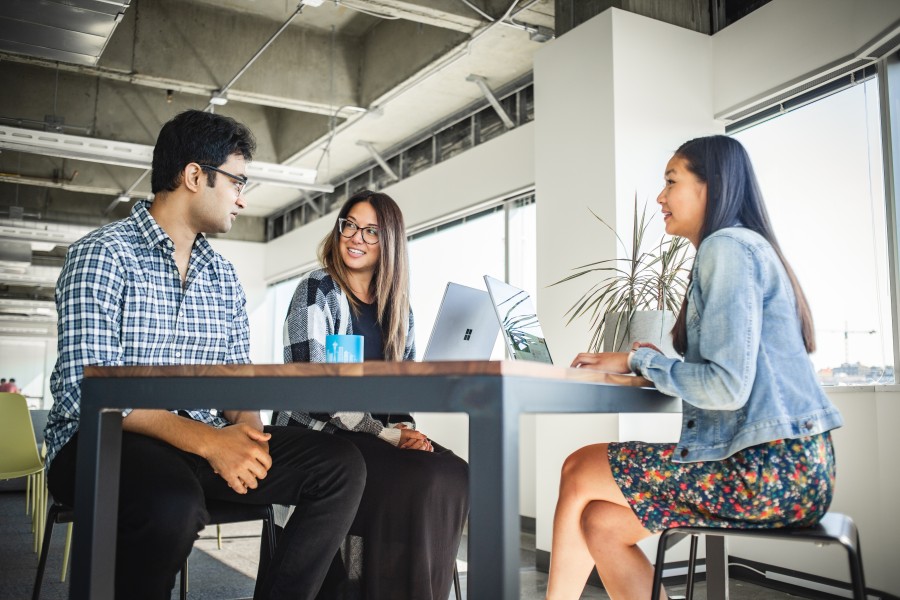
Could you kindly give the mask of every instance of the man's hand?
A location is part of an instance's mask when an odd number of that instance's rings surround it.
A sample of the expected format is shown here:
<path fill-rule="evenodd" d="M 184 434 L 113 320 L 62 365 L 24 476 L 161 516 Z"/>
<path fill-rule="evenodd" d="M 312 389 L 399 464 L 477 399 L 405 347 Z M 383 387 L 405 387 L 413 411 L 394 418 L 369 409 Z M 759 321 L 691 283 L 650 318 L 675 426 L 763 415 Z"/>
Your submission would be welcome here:
<path fill-rule="evenodd" d="M 223 415 L 226 419 L 235 424 L 245 424 L 249 425 L 260 432 L 264 432 L 264 425 L 261 420 L 259 411 L 224 411 Z M 267 454 L 269 452 L 268 441 L 261 442 Z"/>
<path fill-rule="evenodd" d="M 268 444 L 271 434 L 265 433 L 246 423 L 241 423 L 216 430 L 204 455 L 216 473 L 225 480 L 234 491 L 240 494 L 246 494 L 249 489 L 257 489 L 259 480 L 265 478 L 272 461 L 268 451 Z"/>

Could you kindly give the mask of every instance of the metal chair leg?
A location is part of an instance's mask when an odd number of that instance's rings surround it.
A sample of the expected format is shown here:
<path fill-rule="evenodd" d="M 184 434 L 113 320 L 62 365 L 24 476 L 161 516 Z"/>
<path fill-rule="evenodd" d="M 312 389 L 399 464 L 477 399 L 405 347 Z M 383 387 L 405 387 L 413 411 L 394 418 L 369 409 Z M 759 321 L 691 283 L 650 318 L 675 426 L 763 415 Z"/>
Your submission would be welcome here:
<path fill-rule="evenodd" d="M 66 539 L 65 541 L 60 581 L 65 583 L 71 551 L 71 544 L 73 532 L 73 523 L 69 523 L 67 529 Z"/>
<path fill-rule="evenodd" d="M 180 577 L 180 600 L 187 600 L 188 584 L 189 570 L 188 561 L 186 558 Z"/>
<path fill-rule="evenodd" d="M 698 541 L 699 537 L 696 535 L 691 535 L 690 544 L 690 550 L 688 570 L 686 584 L 686 591 L 685 596 L 686 600 L 693 600 L 693 593 L 695 580 L 696 566 L 696 560 Z"/>
<path fill-rule="evenodd" d="M 58 511 L 56 505 L 52 505 L 49 510 L 49 514 L 47 518 L 49 524 L 44 533 L 42 547 L 39 559 L 34 587 L 33 591 L 32 600 L 39 600 L 43 576 L 46 565 L 46 561 L 52 535 L 53 526 L 56 521 Z"/>

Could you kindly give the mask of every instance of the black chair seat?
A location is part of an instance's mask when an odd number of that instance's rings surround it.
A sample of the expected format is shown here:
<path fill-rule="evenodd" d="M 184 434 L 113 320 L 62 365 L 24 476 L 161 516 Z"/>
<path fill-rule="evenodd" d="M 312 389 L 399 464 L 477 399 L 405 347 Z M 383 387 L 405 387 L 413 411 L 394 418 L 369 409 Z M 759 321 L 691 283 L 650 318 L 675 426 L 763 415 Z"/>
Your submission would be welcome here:
<path fill-rule="evenodd" d="M 665 530 L 659 539 L 651 600 L 659 600 L 666 551 L 685 537 L 691 537 L 691 545 L 688 568 L 686 599 L 691 600 L 693 592 L 693 584 L 696 561 L 697 535 L 713 535 L 727 537 L 743 537 L 747 538 L 809 542 L 819 545 L 840 544 L 847 551 L 851 577 L 851 586 L 855 600 L 866 600 L 865 584 L 858 530 L 854 522 L 846 515 L 829 512 L 816 526 L 804 528 L 743 529 L 696 527 L 691 526 L 675 527 Z"/>
<path fill-rule="evenodd" d="M 208 525 L 215 525 L 260 520 L 264 521 L 264 538 L 261 551 L 268 552 L 268 557 L 261 557 L 261 563 L 267 563 L 269 558 L 274 555 L 275 538 L 273 509 L 271 505 L 253 505 L 217 500 L 207 500 L 207 508 L 210 518 Z M 73 508 L 55 501 L 48 511 L 47 525 L 42 543 L 42 550 L 40 555 L 32 599 L 39 600 L 43 576 L 46 564 L 46 557 L 49 550 L 53 527 L 57 523 L 69 523 L 74 521 L 74 513 Z M 188 572 L 188 564 L 186 559 L 181 576 L 181 600 L 186 600 L 187 594 Z"/>

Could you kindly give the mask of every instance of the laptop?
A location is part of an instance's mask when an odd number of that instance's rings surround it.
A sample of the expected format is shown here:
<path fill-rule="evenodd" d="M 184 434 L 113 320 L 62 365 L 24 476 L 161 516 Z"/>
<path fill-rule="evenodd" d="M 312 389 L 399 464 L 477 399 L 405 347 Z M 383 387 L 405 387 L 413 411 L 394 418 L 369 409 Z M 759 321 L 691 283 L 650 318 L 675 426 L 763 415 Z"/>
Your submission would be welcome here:
<path fill-rule="evenodd" d="M 529 294 L 525 291 L 485 274 L 484 279 L 494 308 L 495 316 L 499 323 L 504 341 L 510 356 L 516 360 L 527 360 L 552 364 L 552 359 L 533 304 Z"/>
<path fill-rule="evenodd" d="M 487 292 L 451 282 L 447 285 L 422 361 L 475 360 L 490 360 L 499 329 L 493 305 Z"/>

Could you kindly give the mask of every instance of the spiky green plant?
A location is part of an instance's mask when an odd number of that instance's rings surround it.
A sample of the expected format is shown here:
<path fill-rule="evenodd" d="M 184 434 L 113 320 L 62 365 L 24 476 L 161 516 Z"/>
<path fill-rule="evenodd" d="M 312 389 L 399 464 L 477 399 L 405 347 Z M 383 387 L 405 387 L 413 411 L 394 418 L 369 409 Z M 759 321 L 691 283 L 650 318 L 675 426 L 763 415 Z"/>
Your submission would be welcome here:
<path fill-rule="evenodd" d="M 620 329 L 630 323 L 633 316 L 638 310 L 667 310 L 677 314 L 686 290 L 688 270 L 687 264 L 692 258 L 689 240 L 681 237 L 662 236 L 657 244 L 648 251 L 644 251 L 644 240 L 653 217 L 647 218 L 647 205 L 639 213 L 636 196 L 634 202 L 633 232 L 630 251 L 613 227 L 592 211 L 593 216 L 605 227 L 614 233 L 618 242 L 627 253 L 624 257 L 603 260 L 576 267 L 574 273 L 551 285 L 557 285 L 589 274 L 599 274 L 602 278 L 589 288 L 567 312 L 567 325 L 576 319 L 585 316 L 589 318 L 593 332 L 589 351 L 601 352 L 605 332 L 610 327 L 615 327 L 614 339 L 618 339 Z M 612 318 L 615 313 L 619 318 Z"/>

